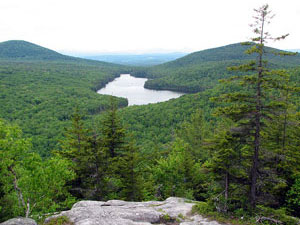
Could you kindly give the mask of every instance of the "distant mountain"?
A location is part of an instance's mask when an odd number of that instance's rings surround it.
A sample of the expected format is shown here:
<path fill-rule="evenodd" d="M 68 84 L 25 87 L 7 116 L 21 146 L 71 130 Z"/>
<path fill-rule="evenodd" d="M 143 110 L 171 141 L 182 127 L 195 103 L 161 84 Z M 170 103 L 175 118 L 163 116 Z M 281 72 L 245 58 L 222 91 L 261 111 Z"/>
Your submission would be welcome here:
<path fill-rule="evenodd" d="M 233 44 L 221 47 L 209 49 L 192 53 L 171 62 L 166 63 L 157 67 L 164 67 L 162 68 L 171 67 L 178 67 L 183 66 L 194 65 L 207 62 L 219 62 L 231 60 L 249 60 L 254 58 L 254 55 L 245 54 L 245 52 L 250 46 L 241 45 L 240 43 L 235 43 L 237 44 Z M 292 57 L 287 57 L 275 56 L 269 53 L 282 51 L 274 48 L 266 47 L 267 59 L 274 63 L 280 63 L 278 62 L 287 63 L 289 66 L 294 65 L 299 65 L 300 60 L 300 56 Z"/>
<path fill-rule="evenodd" d="M 296 52 L 300 53 L 300 49 L 289 49 L 286 51 Z"/>
<path fill-rule="evenodd" d="M 217 84 L 218 80 L 232 75 L 227 69 L 229 66 L 238 65 L 247 61 L 255 59 L 255 55 L 244 54 L 249 47 L 239 43 L 192 53 L 176 60 L 152 67 L 147 69 L 138 70 L 132 75 L 150 78 L 152 79 L 146 82 L 145 87 L 153 89 L 164 89 L 185 92 L 190 92 L 192 93 L 202 91 L 206 89 L 211 88 Z M 266 58 L 269 62 L 269 66 L 288 68 L 300 66 L 300 55 L 292 56 L 276 56 L 269 53 L 274 52 L 279 52 L 280 50 L 272 48 L 266 47 Z"/>
<path fill-rule="evenodd" d="M 154 53 L 152 54 L 115 54 L 107 55 L 87 56 L 83 56 L 83 58 L 97 60 L 124 65 L 143 66 L 151 66 L 160 64 L 177 59 L 184 56 L 188 53 Z"/>
<path fill-rule="evenodd" d="M 74 57 L 66 56 L 49 49 L 40 46 L 32 43 L 20 40 L 10 40 L 12 41 L 1 42 L 0 45 L 0 59 L 28 59 L 33 60 L 31 59 L 40 60 L 72 60 L 76 59 Z"/>

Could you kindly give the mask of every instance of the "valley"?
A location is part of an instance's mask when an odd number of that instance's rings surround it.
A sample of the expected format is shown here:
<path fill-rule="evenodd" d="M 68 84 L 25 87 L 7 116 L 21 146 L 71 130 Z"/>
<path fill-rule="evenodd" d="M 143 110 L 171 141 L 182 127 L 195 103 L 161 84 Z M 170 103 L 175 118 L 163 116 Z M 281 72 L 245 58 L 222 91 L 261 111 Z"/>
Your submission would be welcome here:
<path fill-rule="evenodd" d="M 300 68 L 299 41 L 300 1 L 272 1 L 272 6 L 259 0 L 163 1 L 123 0 L 105 1 L 71 1 L 1 0 L 0 9 L 0 225 L 220 225 L 300 225 Z"/>
<path fill-rule="evenodd" d="M 246 48 L 239 43 L 193 53 L 172 61 L 150 67 L 140 67 L 116 64 L 65 56 L 51 50 L 23 41 L 10 41 L 0 44 L 0 115 L 1 141 L 10 136 L 12 141 L 0 142 L 4 150 L 16 144 L 15 149 L 22 149 L 26 143 L 28 155 L 12 155 L 11 161 L 16 162 L 30 174 L 33 170 L 34 161 L 47 164 L 48 171 L 52 171 L 56 164 L 60 165 L 55 182 L 61 179 L 74 188 L 55 197 L 65 199 L 65 203 L 60 202 L 55 210 L 69 208 L 68 201 L 72 202 L 71 194 L 77 199 L 107 200 L 112 199 L 121 199 L 133 201 L 150 200 L 163 200 L 171 196 L 184 197 L 200 201 L 199 211 L 204 204 L 206 212 L 211 210 L 207 202 L 211 197 L 223 192 L 226 175 L 230 176 L 228 189 L 231 195 L 230 207 L 246 208 L 250 166 L 251 162 L 251 146 L 252 136 L 245 140 L 246 132 L 240 135 L 240 129 L 244 132 L 243 128 L 234 128 L 238 123 L 235 118 L 229 119 L 221 115 L 226 113 L 234 115 L 242 109 L 231 108 L 229 100 L 244 97 L 251 91 L 253 86 L 243 89 L 237 81 L 226 85 L 218 80 L 241 76 L 242 72 L 227 69 L 254 60 L 253 56 L 244 54 Z M 297 174 L 300 156 L 297 151 L 299 144 L 299 117 L 300 103 L 299 92 L 295 91 L 300 86 L 300 59 L 299 55 L 283 57 L 270 54 L 279 50 L 266 47 L 268 66 L 283 75 L 276 78 L 276 88 L 267 86 L 272 91 L 263 93 L 270 97 L 265 103 L 273 109 L 278 108 L 278 114 L 273 115 L 270 111 L 264 112 L 276 122 L 270 123 L 266 118 L 263 137 L 265 141 L 263 155 L 261 161 L 263 171 L 276 177 L 277 181 L 262 180 L 266 185 L 262 193 L 272 193 L 272 200 L 262 195 L 264 207 L 270 207 L 293 198 L 290 187 L 297 187 L 298 178 L 292 179 L 290 174 Z M 280 154 L 284 154 L 287 160 L 278 162 L 285 173 L 275 172 L 274 165 Z M 277 89 L 277 82 L 291 87 L 287 95 Z M 14 212 L 0 204 L 5 209 L 0 215 L 6 219 Z M 285 130 L 285 153 L 280 152 L 283 128 Z M 244 110 L 251 115 L 252 100 L 244 104 Z M 55 174 L 42 169 L 45 177 Z M 280 122 L 289 120 L 289 125 L 284 128 Z M 38 182 L 40 175 L 30 177 Z M 271 157 L 267 162 L 262 161 L 267 155 Z M 277 105 L 269 99 L 279 99 Z M 286 180 L 290 185 L 285 185 L 279 180 Z M 19 134 L 15 125 L 19 127 L 23 134 Z M 293 216 L 298 216 L 297 211 L 291 211 Z M 295 210 L 296 206 L 289 205 L 290 210 Z M 252 72 L 247 72 L 247 76 L 251 79 Z M 277 182 L 278 186 L 272 186 L 272 182 Z M 52 187 L 44 187 L 51 192 Z M 284 198 L 277 189 L 284 193 Z M 46 210 L 41 205 L 39 210 Z"/>

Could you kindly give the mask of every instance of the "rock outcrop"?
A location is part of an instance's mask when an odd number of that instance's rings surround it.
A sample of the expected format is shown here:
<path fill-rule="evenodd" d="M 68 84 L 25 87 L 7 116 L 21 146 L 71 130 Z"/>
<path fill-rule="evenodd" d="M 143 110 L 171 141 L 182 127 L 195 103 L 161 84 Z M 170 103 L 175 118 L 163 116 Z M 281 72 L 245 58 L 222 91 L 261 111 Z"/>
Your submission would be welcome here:
<path fill-rule="evenodd" d="M 164 201 L 134 202 L 129 202 L 117 200 L 111 200 L 106 202 L 94 201 L 81 201 L 75 204 L 74 205 L 71 210 L 62 212 L 60 214 L 47 218 L 46 223 L 57 217 L 62 216 L 66 216 L 76 225 L 149 225 L 153 224 L 178 225 L 219 225 L 217 222 L 208 220 L 198 215 L 192 216 L 191 211 L 194 203 L 189 202 L 184 199 L 172 197 Z"/>
<path fill-rule="evenodd" d="M 8 220 L 0 224 L 3 225 L 37 225 L 37 224 L 34 220 L 27 218 L 15 218 Z"/>

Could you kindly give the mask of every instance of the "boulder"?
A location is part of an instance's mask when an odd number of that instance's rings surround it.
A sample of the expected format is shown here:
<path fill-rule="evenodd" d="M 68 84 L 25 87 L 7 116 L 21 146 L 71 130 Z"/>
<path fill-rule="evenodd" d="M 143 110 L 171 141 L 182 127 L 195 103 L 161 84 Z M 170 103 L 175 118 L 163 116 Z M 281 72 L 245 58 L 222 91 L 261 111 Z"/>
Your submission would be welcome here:
<path fill-rule="evenodd" d="M 37 224 L 33 219 L 27 218 L 15 218 L 8 220 L 0 224 L 3 225 L 37 225 Z"/>
<path fill-rule="evenodd" d="M 136 202 L 129 202 L 118 200 L 111 200 L 106 202 L 94 201 L 81 201 L 73 205 L 72 210 L 61 212 L 60 214 L 47 218 L 45 222 L 48 222 L 57 217 L 66 216 L 76 225 L 148 225 L 155 224 L 194 225 L 198 224 L 213 225 L 219 225 L 217 222 L 208 220 L 198 215 L 194 216 L 191 213 L 194 203 L 189 202 L 185 199 L 172 197 L 162 201 Z"/>

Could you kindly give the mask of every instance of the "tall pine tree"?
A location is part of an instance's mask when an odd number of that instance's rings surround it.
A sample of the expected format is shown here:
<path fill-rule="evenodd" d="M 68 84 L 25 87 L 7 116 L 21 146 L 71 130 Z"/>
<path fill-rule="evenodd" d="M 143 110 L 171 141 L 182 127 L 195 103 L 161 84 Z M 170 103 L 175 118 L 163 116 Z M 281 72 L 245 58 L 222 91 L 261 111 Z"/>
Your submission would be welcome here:
<path fill-rule="evenodd" d="M 225 94 L 217 99 L 229 104 L 218 109 L 219 114 L 232 119 L 236 126 L 231 129 L 234 134 L 240 136 L 244 143 L 251 151 L 251 166 L 249 169 L 249 179 L 250 187 L 249 195 L 251 208 L 255 208 L 258 200 L 258 194 L 260 192 L 258 184 L 260 171 L 263 165 L 260 161 L 260 157 L 263 151 L 262 146 L 263 146 L 262 135 L 266 130 L 266 125 L 273 116 L 275 112 L 282 109 L 285 104 L 280 98 L 280 94 L 287 89 L 288 80 L 288 76 L 285 70 L 279 69 L 271 69 L 266 59 L 266 54 L 272 54 L 284 56 L 290 54 L 285 52 L 267 52 L 265 45 L 269 40 L 280 40 L 284 39 L 289 35 L 285 35 L 274 38 L 266 31 L 266 25 L 268 25 L 273 17 L 268 5 L 264 5 L 258 9 L 255 9 L 254 24 L 251 26 L 255 35 L 250 42 L 243 44 L 251 46 L 245 53 L 255 56 L 253 60 L 246 64 L 232 67 L 229 70 L 238 71 L 238 75 L 230 78 L 225 82 L 234 83 L 239 87 L 237 91 Z"/>

